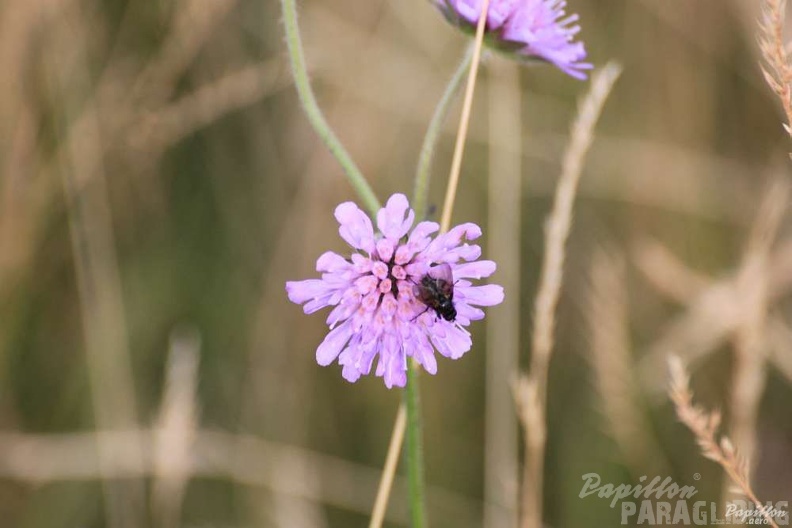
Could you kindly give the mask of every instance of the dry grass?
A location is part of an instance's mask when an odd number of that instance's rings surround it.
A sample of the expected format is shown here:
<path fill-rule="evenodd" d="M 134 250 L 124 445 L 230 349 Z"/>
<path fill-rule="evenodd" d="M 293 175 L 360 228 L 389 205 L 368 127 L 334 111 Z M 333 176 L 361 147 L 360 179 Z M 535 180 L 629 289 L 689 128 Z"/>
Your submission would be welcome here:
<path fill-rule="evenodd" d="M 759 43 L 761 52 L 766 64 L 762 68 L 765 80 L 781 102 L 786 118 L 785 129 L 792 138 L 792 64 L 790 64 L 789 49 L 784 38 L 784 26 L 786 7 L 786 0 L 766 0 L 763 4 L 763 19 L 760 23 Z"/>
<path fill-rule="evenodd" d="M 607 429 L 619 448 L 634 476 L 658 474 L 667 466 L 641 402 L 640 386 L 635 379 L 635 367 L 630 339 L 630 323 L 625 259 L 615 247 L 598 248 L 592 257 L 590 277 L 590 289 L 587 295 L 585 313 L 591 347 L 591 360 L 597 391 L 602 403 L 602 410 L 607 423 Z"/>
<path fill-rule="evenodd" d="M 718 438 L 717 431 L 720 425 L 720 414 L 716 412 L 708 412 L 692 403 L 693 395 L 689 385 L 689 377 L 681 360 L 677 356 L 672 356 L 669 361 L 670 375 L 669 395 L 675 406 L 678 418 L 683 423 L 693 432 L 703 456 L 719 464 L 731 480 L 739 489 L 762 513 L 768 524 L 777 528 L 775 520 L 763 511 L 763 505 L 757 497 L 751 487 L 749 473 L 750 461 L 739 454 L 727 436 Z"/>
<path fill-rule="evenodd" d="M 761 337 L 762 332 L 755 330 L 767 313 L 772 317 L 772 309 L 790 292 L 790 252 L 792 244 L 789 239 L 781 240 L 773 250 L 774 239 L 780 227 L 789 191 L 786 182 L 777 181 L 765 190 L 765 198 L 759 208 L 739 266 L 734 270 L 717 279 L 706 279 L 702 274 L 691 269 L 664 248 L 640 245 L 636 253 L 638 268 L 657 292 L 669 299 L 685 305 L 685 312 L 666 323 L 656 340 L 649 344 L 639 366 L 643 383 L 649 392 L 659 396 L 663 388 L 655 375 L 669 353 L 679 355 L 691 364 L 700 361 L 721 346 L 733 342 L 736 349 L 757 348 L 758 344 L 750 344 Z M 742 352 L 747 361 L 761 360 L 762 352 Z M 777 364 L 780 360 L 774 357 L 769 360 Z"/>
<path fill-rule="evenodd" d="M 545 420 L 549 364 L 554 342 L 555 314 L 562 284 L 566 242 L 571 228 L 573 202 L 582 170 L 583 159 L 592 142 L 594 128 L 609 94 L 621 71 L 620 65 L 610 63 L 593 76 L 589 92 L 579 105 L 577 117 L 571 129 L 571 138 L 563 159 L 562 172 L 558 182 L 553 208 L 545 225 L 545 246 L 538 290 L 535 302 L 531 360 L 527 380 L 519 383 L 516 393 L 524 430 L 526 450 L 521 509 L 521 527 L 526 528 L 539 528 L 542 523 L 542 499 L 545 445 L 546 441 Z"/>
<path fill-rule="evenodd" d="M 768 289 L 769 265 L 772 246 L 776 239 L 790 197 L 790 185 L 782 180 L 777 180 L 767 190 L 758 211 L 757 218 L 746 247 L 740 272 L 737 278 L 737 288 L 742 310 L 741 322 L 734 337 L 735 360 L 729 408 L 730 424 L 730 436 L 739 450 L 750 460 L 755 460 L 756 428 L 760 399 L 765 387 L 765 369 L 767 354 L 767 319 L 770 305 Z"/>

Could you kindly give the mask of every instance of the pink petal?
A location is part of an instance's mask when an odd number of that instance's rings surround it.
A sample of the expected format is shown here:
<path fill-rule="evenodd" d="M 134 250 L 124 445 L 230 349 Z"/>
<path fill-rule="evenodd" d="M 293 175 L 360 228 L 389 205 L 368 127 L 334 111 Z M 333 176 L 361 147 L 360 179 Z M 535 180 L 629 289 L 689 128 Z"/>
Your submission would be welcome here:
<path fill-rule="evenodd" d="M 491 2 L 488 12 L 488 30 L 498 29 L 513 13 L 519 0 L 501 0 Z"/>
<path fill-rule="evenodd" d="M 457 286 L 455 291 L 459 292 L 466 303 L 479 306 L 493 306 L 501 303 L 504 298 L 504 291 L 502 286 L 492 284 L 490 285 L 463 287 Z"/>
<path fill-rule="evenodd" d="M 352 326 L 348 320 L 336 328 L 330 331 L 318 348 L 316 352 L 316 359 L 318 364 L 322 366 L 326 366 L 332 363 L 338 356 L 341 351 L 347 343 L 352 334 Z"/>
<path fill-rule="evenodd" d="M 464 300 L 460 301 L 458 299 L 455 303 L 455 307 L 457 311 L 457 315 L 456 322 L 466 327 L 469 322 L 483 319 L 485 315 L 483 310 L 470 306 Z"/>
<path fill-rule="evenodd" d="M 437 362 L 434 354 L 434 350 L 425 335 L 421 332 L 415 332 L 415 335 L 411 338 L 409 342 L 412 347 L 412 357 L 430 374 L 435 375 L 437 372 Z"/>
<path fill-rule="evenodd" d="M 340 322 L 347 319 L 356 311 L 359 306 L 359 300 L 346 299 L 333 309 L 326 320 L 326 324 L 332 329 Z M 356 293 L 354 289 L 350 291 Z"/>
<path fill-rule="evenodd" d="M 438 257 L 434 257 L 440 262 L 455 263 L 460 260 L 467 261 L 473 261 L 477 259 L 481 256 L 481 250 L 480 246 L 476 245 L 463 244 L 463 245 L 457 247 L 446 251 Z"/>
<path fill-rule="evenodd" d="M 291 302 L 298 304 L 302 304 L 310 300 L 327 295 L 333 288 L 324 281 L 319 279 L 310 279 L 301 281 L 288 281 L 286 284 L 286 291 Z"/>
<path fill-rule="evenodd" d="M 488 277 L 494 273 L 497 267 L 495 262 L 488 260 L 482 260 L 453 266 L 453 274 L 456 279 L 469 278 L 479 279 Z"/>
<path fill-rule="evenodd" d="M 453 359 L 458 359 L 464 355 L 472 346 L 472 341 L 470 334 L 452 323 L 441 320 L 431 328 L 430 339 L 441 355 Z"/>
<path fill-rule="evenodd" d="M 481 236 L 481 229 L 475 224 L 471 223 L 467 223 L 452 228 L 449 232 L 439 235 L 431 242 L 423 253 L 426 258 L 436 262 L 452 262 L 456 260 L 449 260 L 447 254 L 462 243 L 463 239 L 468 240 L 473 240 Z"/>
<path fill-rule="evenodd" d="M 335 211 L 335 216 L 340 225 L 339 229 L 339 233 L 342 238 L 354 248 L 363 250 L 368 253 L 372 253 L 374 249 L 374 235 L 371 221 L 367 215 L 352 202 L 346 202 L 339 205 Z"/>
<path fill-rule="evenodd" d="M 395 249 L 395 244 L 389 238 L 384 238 L 376 242 L 377 253 L 382 261 L 389 262 L 394 253 Z"/>
<path fill-rule="evenodd" d="M 406 235 L 413 223 L 415 214 L 413 210 L 409 208 L 409 204 L 406 197 L 402 194 L 394 194 L 388 201 L 385 207 L 380 210 L 377 215 L 377 224 L 379 229 L 385 237 L 395 241 Z M 408 214 L 405 220 L 405 213 Z"/>
<path fill-rule="evenodd" d="M 403 387 L 406 385 L 407 377 L 406 370 L 407 368 L 406 357 L 400 347 L 395 351 L 386 356 L 383 376 L 386 387 L 390 389 L 394 386 Z"/>
<path fill-rule="evenodd" d="M 343 366 L 342 375 L 346 380 L 352 383 L 356 382 L 364 373 L 359 367 L 359 363 L 362 353 L 358 336 L 353 336 L 347 346 L 340 355 L 338 360 L 339 364 Z"/>
<path fill-rule="evenodd" d="M 467 223 L 456 226 L 443 235 L 444 243 L 447 247 L 458 245 L 463 239 L 470 241 L 478 238 L 481 236 L 482 232 L 481 228 L 477 225 L 473 223 Z"/>
<path fill-rule="evenodd" d="M 341 256 L 331 251 L 327 251 L 320 256 L 316 264 L 316 271 L 334 273 L 350 269 L 352 266 L 348 261 Z"/>
<path fill-rule="evenodd" d="M 344 364 L 342 371 L 342 375 L 344 379 L 351 383 L 355 383 L 361 376 L 361 372 L 352 364 Z"/>

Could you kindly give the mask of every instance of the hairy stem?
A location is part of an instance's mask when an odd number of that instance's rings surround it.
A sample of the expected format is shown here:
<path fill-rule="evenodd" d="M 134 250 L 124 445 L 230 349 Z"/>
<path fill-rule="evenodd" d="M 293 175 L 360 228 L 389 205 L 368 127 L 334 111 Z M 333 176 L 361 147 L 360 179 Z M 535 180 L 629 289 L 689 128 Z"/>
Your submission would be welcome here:
<path fill-rule="evenodd" d="M 370 185 L 345 148 L 330 127 L 317 103 L 315 96 L 310 85 L 297 19 L 295 0 L 281 0 L 287 46 L 293 76 L 301 104 L 312 126 L 333 155 L 342 167 L 349 181 L 370 213 L 375 216 L 381 206 Z"/>
<path fill-rule="evenodd" d="M 427 525 L 426 520 L 424 484 L 422 434 L 422 426 L 420 410 L 419 371 L 411 360 L 407 370 L 408 379 L 404 394 L 407 412 L 407 444 L 406 459 L 408 475 L 410 510 L 411 514 L 411 528 L 422 528 Z"/>

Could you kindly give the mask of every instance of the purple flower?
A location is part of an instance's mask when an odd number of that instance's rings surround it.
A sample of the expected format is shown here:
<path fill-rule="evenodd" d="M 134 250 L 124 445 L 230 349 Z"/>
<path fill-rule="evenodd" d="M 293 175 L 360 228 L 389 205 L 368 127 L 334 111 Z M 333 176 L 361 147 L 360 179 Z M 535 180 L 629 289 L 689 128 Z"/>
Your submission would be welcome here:
<path fill-rule="evenodd" d="M 571 76 L 580 79 L 586 79 L 585 71 L 592 68 L 592 64 L 581 62 L 587 57 L 583 43 L 572 41 L 581 28 L 574 23 L 579 19 L 576 14 L 567 16 L 565 11 L 566 0 L 490 0 L 485 31 L 485 39 L 488 44 L 498 49 L 514 54 L 523 61 L 539 60 L 549 62 Z M 431 0 L 450 22 L 466 31 L 475 31 L 483 6 L 483 0 Z"/>
<path fill-rule="evenodd" d="M 317 261 L 316 269 L 323 274 L 321 278 L 285 283 L 288 296 L 293 303 L 304 304 L 304 313 L 309 314 L 328 306 L 334 306 L 327 319 L 330 331 L 316 351 L 317 362 L 324 367 L 338 359 L 344 379 L 353 382 L 370 373 L 376 358 L 376 375 L 383 377 L 387 387 L 405 386 L 407 377 L 408 357 L 413 357 L 430 375 L 438 372 L 434 350 L 446 357 L 458 359 L 472 347 L 471 335 L 465 328 L 471 321 L 483 319 L 485 313 L 475 306 L 491 306 L 501 303 L 504 297 L 503 287 L 495 285 L 474 286 L 470 280 L 489 277 L 496 269 L 495 262 L 479 259 L 481 247 L 467 243 L 481 236 L 481 229 L 473 223 L 462 224 L 432 239 L 432 234 L 439 230 L 438 223 L 425 221 L 413 226 L 415 215 L 404 195 L 395 193 L 377 215 L 378 234 L 374 232 L 371 219 L 352 202 L 341 203 L 334 212 L 340 225 L 339 234 L 355 251 L 349 259 L 330 251 L 322 254 Z M 421 281 L 437 266 L 450 267 L 453 283 L 444 286 L 452 288 L 455 315 L 450 322 L 419 299 Z"/>

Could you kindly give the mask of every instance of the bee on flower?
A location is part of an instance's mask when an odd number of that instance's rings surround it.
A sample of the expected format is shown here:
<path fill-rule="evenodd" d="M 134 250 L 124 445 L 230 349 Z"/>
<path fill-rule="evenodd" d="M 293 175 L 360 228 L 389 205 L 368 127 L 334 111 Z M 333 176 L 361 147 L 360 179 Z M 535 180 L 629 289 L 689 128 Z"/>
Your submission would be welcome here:
<path fill-rule="evenodd" d="M 334 307 L 326 319 L 330 331 L 316 351 L 317 362 L 324 367 L 338 360 L 344 378 L 352 383 L 374 370 L 388 388 L 406 386 L 408 358 L 412 358 L 432 375 L 438 371 L 435 350 L 445 357 L 458 360 L 473 346 L 467 327 L 472 321 L 483 319 L 484 313 L 479 307 L 500 304 L 504 297 L 503 287 L 496 285 L 474 285 L 471 280 L 489 277 L 497 269 L 494 261 L 480 260 L 481 247 L 468 243 L 481 235 L 481 229 L 474 223 L 462 224 L 434 237 L 439 228 L 436 222 L 422 221 L 414 225 L 415 215 L 404 195 L 394 194 L 376 216 L 378 234 L 367 215 L 352 202 L 341 203 L 335 210 L 340 236 L 355 250 L 348 258 L 329 251 L 319 257 L 316 267 L 322 278 L 286 282 L 286 290 L 290 301 L 303 305 L 304 313 L 309 314 L 329 306 Z"/>

